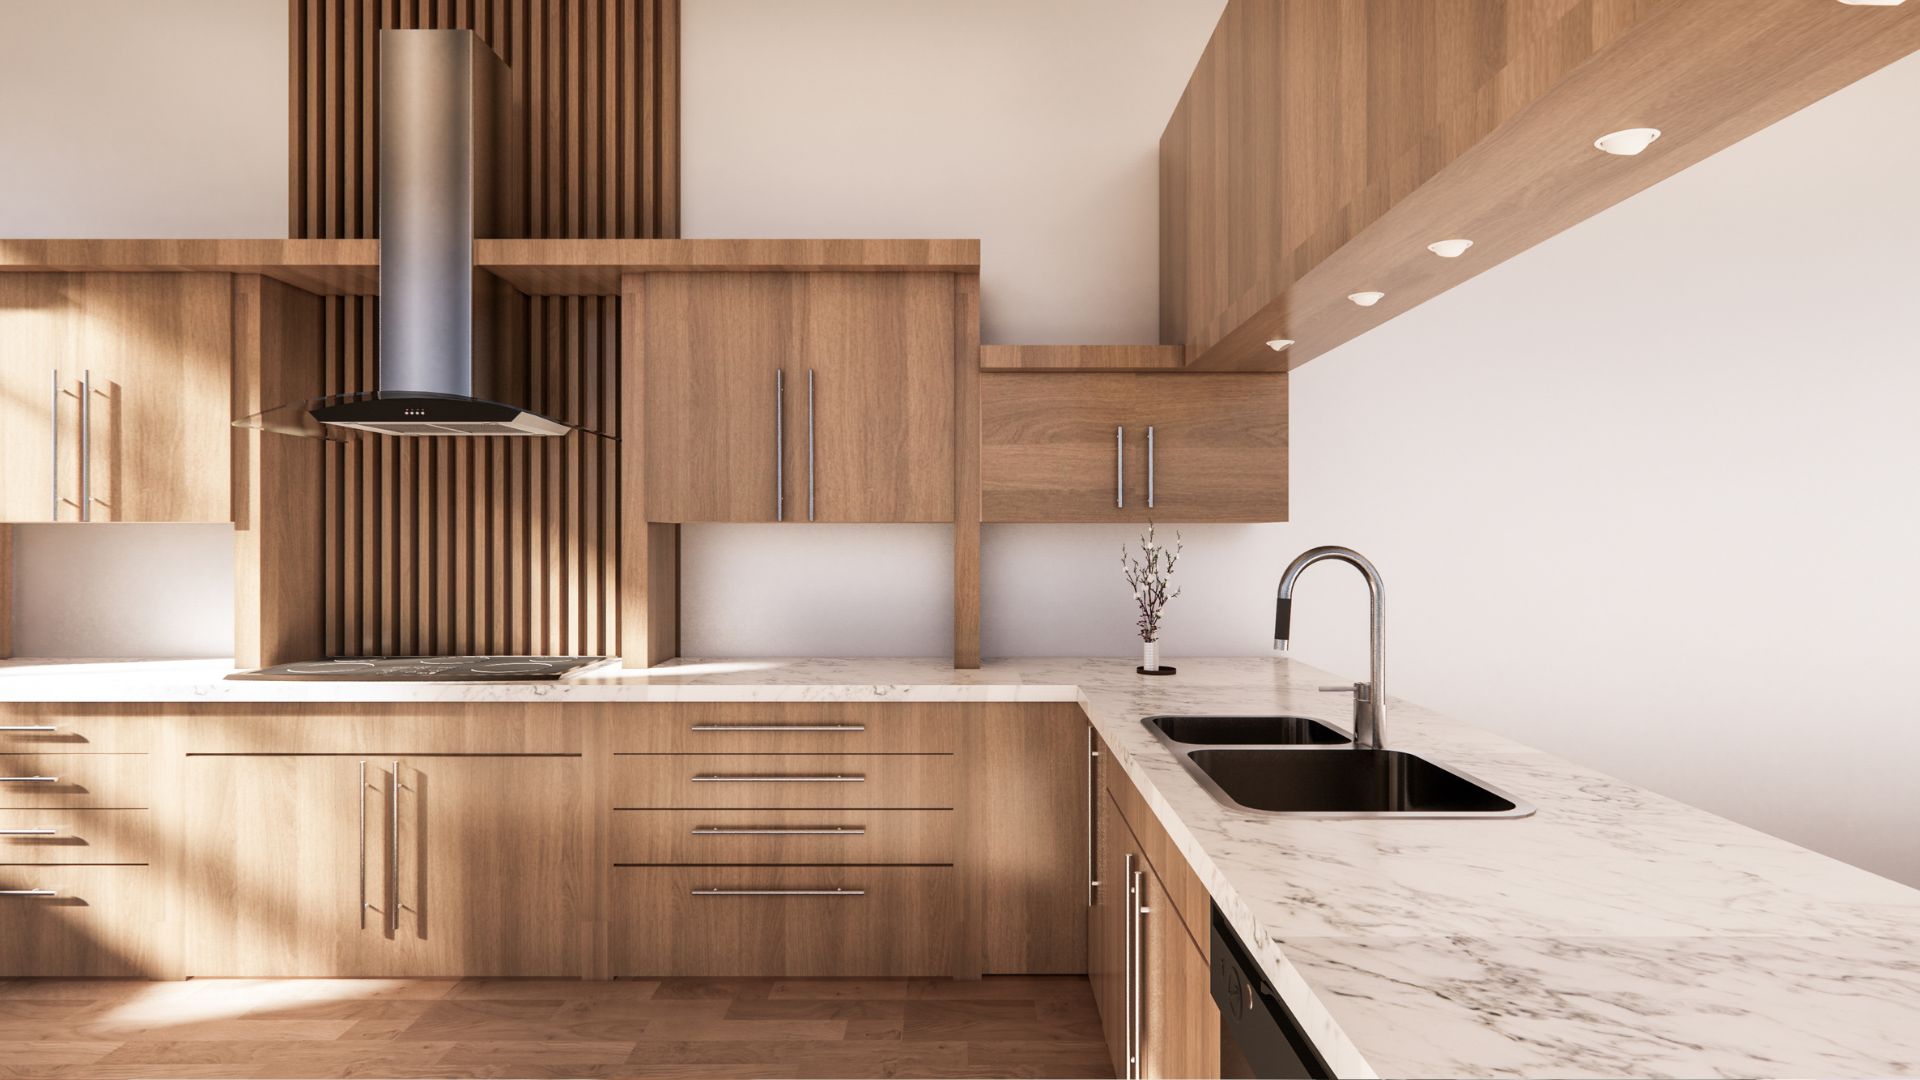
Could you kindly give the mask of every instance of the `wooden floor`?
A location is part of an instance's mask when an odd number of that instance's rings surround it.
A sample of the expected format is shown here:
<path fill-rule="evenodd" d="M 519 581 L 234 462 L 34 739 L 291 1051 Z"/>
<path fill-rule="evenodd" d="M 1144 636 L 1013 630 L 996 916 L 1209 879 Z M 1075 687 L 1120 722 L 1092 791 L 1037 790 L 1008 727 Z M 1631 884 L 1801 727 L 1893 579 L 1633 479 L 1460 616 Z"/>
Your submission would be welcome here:
<path fill-rule="evenodd" d="M 1112 1077 L 1088 983 L 1081 977 L 1002 977 L 970 982 L 928 979 L 850 980 L 210 980 L 164 983 L 111 980 L 0 980 L 0 1078 L 285 1077 Z"/>

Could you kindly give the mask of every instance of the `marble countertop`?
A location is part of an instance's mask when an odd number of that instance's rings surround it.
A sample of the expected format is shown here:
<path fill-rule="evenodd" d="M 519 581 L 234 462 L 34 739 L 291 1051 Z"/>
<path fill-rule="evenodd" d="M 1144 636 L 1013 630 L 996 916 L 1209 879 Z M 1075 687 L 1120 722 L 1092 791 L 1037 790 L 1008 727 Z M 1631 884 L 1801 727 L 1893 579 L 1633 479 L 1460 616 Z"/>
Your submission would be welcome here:
<path fill-rule="evenodd" d="M 1501 820 L 1277 819 L 1235 810 L 1210 797 L 1138 720 L 1157 713 L 1293 713 L 1347 724 L 1345 700 L 1314 692 L 1334 676 L 1288 659 L 1187 660 L 1174 678 L 1141 678 L 1126 660 L 1046 659 L 989 662 L 979 671 L 955 671 L 939 660 L 684 661 L 640 673 L 608 668 L 549 684 L 401 684 L 226 682 L 227 662 L 0 663 L 0 701 L 264 701 L 729 700 L 1078 701 L 1339 1076 L 1872 1076 L 1920 1074 L 1920 892 L 1405 701 L 1390 702 L 1390 743 L 1464 770 L 1537 806 L 1534 817 Z"/>

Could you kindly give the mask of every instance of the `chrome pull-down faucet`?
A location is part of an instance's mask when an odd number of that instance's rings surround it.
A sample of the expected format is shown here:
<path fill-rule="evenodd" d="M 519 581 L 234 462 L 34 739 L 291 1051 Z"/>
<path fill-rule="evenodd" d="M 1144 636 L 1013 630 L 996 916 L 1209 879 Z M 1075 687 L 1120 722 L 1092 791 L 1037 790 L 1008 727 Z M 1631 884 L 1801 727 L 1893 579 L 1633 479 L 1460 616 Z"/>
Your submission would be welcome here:
<path fill-rule="evenodd" d="M 1378 571 L 1368 559 L 1352 549 L 1339 546 L 1322 546 L 1308 550 L 1295 559 L 1284 572 L 1277 591 L 1274 648 L 1283 651 L 1289 646 L 1292 594 L 1299 575 L 1310 565 L 1330 558 L 1355 567 L 1367 581 L 1370 597 L 1370 668 L 1368 682 L 1354 684 L 1350 689 L 1355 694 L 1353 720 L 1356 749 L 1383 749 L 1386 706 L 1384 687 L 1383 584 Z M 1323 687 L 1328 691 L 1346 691 L 1348 687 Z"/>

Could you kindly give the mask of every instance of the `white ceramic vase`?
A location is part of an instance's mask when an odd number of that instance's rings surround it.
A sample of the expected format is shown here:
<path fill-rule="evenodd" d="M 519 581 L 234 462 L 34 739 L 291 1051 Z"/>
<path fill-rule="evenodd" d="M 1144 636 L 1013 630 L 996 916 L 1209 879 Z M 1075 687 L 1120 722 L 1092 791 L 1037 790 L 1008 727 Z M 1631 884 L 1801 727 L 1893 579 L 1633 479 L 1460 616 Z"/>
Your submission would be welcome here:
<path fill-rule="evenodd" d="M 1142 669 L 1149 672 L 1159 671 L 1159 641 L 1145 641 L 1143 645 L 1143 657 L 1141 665 Z"/>

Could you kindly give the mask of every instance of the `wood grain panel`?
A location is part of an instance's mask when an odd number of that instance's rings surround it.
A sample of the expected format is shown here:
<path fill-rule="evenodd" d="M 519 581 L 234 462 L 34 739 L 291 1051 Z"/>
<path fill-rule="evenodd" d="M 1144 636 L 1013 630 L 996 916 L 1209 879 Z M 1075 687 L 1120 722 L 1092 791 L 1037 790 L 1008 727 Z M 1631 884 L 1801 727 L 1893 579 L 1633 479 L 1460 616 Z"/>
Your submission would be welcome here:
<path fill-rule="evenodd" d="M 981 524 L 983 519 L 980 480 L 981 455 L 980 426 L 980 281 L 977 272 L 955 276 L 953 434 L 954 602 L 953 661 L 956 669 L 979 668 L 981 660 L 980 631 Z"/>
<path fill-rule="evenodd" d="M 613 870 L 614 922 L 612 969 L 616 976 L 943 976 L 955 971 L 963 912 L 954 868 L 881 866 L 751 867 L 623 867 Z M 841 895 L 695 895 L 695 890 L 836 890 Z"/>
<path fill-rule="evenodd" d="M 148 809 L 21 810 L 0 810 L 0 864 L 78 865 L 95 864 L 146 864 L 149 860 L 152 826 Z M 25 835 L 35 830 L 52 830 L 51 835 Z"/>
<path fill-rule="evenodd" d="M 619 865 L 787 865 L 952 864 L 956 861 L 960 829 L 952 810 L 717 810 L 620 810 L 612 815 L 612 863 Z"/>
<path fill-rule="evenodd" d="M 150 795 L 150 764 L 148 754 L 124 754 L 0 753 L 0 809 L 123 808 L 148 808 Z M 27 778 L 49 778 L 41 782 Z"/>
<path fill-rule="evenodd" d="M 378 248 L 375 240 L 272 239 L 0 239 L 0 273 L 38 271 L 80 273 L 166 272 L 260 274 L 317 294 L 376 294 L 378 290 Z"/>
<path fill-rule="evenodd" d="M 981 971 L 986 974 L 1074 974 L 1087 972 L 1087 816 L 1086 719 L 1078 704 L 996 704 L 979 706 L 968 726 L 969 762 L 966 800 L 973 871 L 968 878 L 979 929 Z"/>
<path fill-rule="evenodd" d="M 989 345 L 980 347 L 980 368 L 988 370 L 1177 370 L 1185 365 L 1184 347 L 1169 345 Z"/>
<path fill-rule="evenodd" d="M 323 651 L 330 655 L 441 653 L 613 654 L 619 651 L 620 465 L 618 452 L 621 319 L 616 287 L 599 294 L 509 297 L 510 335 L 528 355 L 527 402 L 534 410 L 581 428 L 559 439 L 450 438 L 404 439 L 355 432 L 327 445 L 322 466 Z M 471 28 L 507 61 L 521 108 L 521 124 L 508 160 L 509 215 L 530 237 L 611 240 L 673 236 L 678 230 L 678 127 L 664 111 L 677 108 L 677 0 L 291 0 L 290 231 L 296 237 L 363 238 L 377 235 L 377 34 L 383 28 Z M 345 295 L 326 298 L 320 335 L 327 394 L 352 393 L 376 387 L 377 299 Z"/>
<path fill-rule="evenodd" d="M 798 754 L 776 755 L 731 754 L 643 755 L 621 754 L 613 757 L 609 773 L 614 808 L 624 809 L 769 808 L 951 809 L 957 805 L 962 772 L 951 754 Z"/>
<path fill-rule="evenodd" d="M 955 703 L 765 703 L 678 702 L 601 705 L 609 723 L 608 742 L 613 753 L 807 754 L 951 753 L 957 750 L 967 706 Z"/>
<path fill-rule="evenodd" d="M 1278 369 L 1297 366 L 1920 47 L 1920 8 L 1874 8 L 1790 0 L 1231 0 L 1161 139 L 1161 337 L 1203 368 Z M 1661 128 L 1664 136 L 1639 157 L 1609 157 L 1591 146 L 1598 135 L 1638 125 Z M 1476 241 L 1461 259 L 1435 258 L 1425 245 L 1457 236 Z M 1352 306 L 1345 296 L 1368 288 L 1388 293 L 1375 308 Z M 1275 336 L 1298 341 L 1283 354 L 1264 347 Z"/>
<path fill-rule="evenodd" d="M 160 914 L 153 871 L 141 866 L 80 866 L 0 865 L 0 890 L 51 890 L 55 896 L 0 896 L 0 977 L 60 976 L 67 977 L 154 975 L 154 937 Z"/>
<path fill-rule="evenodd" d="M 619 295 L 624 275 L 663 271 L 686 272 L 945 272 L 977 275 L 980 261 L 980 241 L 969 239 L 576 239 L 564 240 L 484 239 L 476 243 L 476 263 L 528 294 Z"/>
<path fill-rule="evenodd" d="M 12 617 L 13 583 L 12 556 L 13 534 L 11 525 L 0 523 L 0 660 L 12 657 Z"/>

